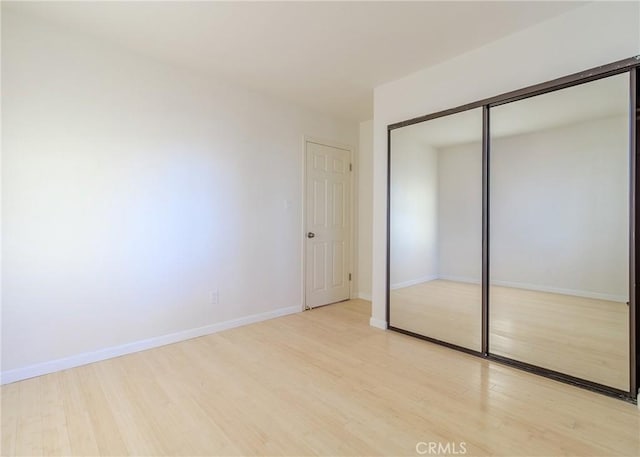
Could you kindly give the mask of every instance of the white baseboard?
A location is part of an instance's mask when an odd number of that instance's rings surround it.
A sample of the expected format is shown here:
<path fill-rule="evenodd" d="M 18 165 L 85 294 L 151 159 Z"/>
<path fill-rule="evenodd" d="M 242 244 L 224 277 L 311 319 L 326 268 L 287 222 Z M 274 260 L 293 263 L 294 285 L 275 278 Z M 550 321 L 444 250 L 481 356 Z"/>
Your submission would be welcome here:
<path fill-rule="evenodd" d="M 372 301 L 372 299 L 371 294 L 369 294 L 360 292 L 357 294 L 357 298 L 362 299 L 368 301 Z"/>
<path fill-rule="evenodd" d="M 532 284 L 508 281 L 494 280 L 490 283 L 497 286 L 499 286 L 529 290 L 575 296 L 580 297 L 611 301 L 624 303 L 628 301 L 627 296 L 611 294 L 606 294 L 597 292 L 559 288 L 551 286 Z M 440 275 L 438 279 L 477 284 L 481 281 L 474 278 L 444 275 Z"/>
<path fill-rule="evenodd" d="M 456 276 L 446 275 L 439 275 L 437 279 L 459 282 L 477 284 L 481 284 L 481 280 L 469 277 Z"/>
<path fill-rule="evenodd" d="M 120 356 L 150 349 L 211 334 L 230 329 L 279 317 L 300 312 L 300 306 L 296 305 L 222 322 L 152 338 L 71 356 L 2 372 L 0 384 L 6 384 L 59 371 Z"/>
<path fill-rule="evenodd" d="M 385 320 L 378 319 L 371 316 L 370 321 L 370 326 L 381 329 L 386 330 L 387 328 L 387 324 Z"/>
<path fill-rule="evenodd" d="M 588 291 L 567 289 L 550 286 L 504 281 L 492 281 L 493 284 L 500 286 L 524 289 L 567 295 L 603 300 L 625 303 L 628 299 L 626 296 Z"/>
<path fill-rule="evenodd" d="M 408 287 L 422 283 L 431 281 L 439 278 L 438 275 L 431 275 L 418 278 L 397 283 L 391 284 L 391 290 Z"/>

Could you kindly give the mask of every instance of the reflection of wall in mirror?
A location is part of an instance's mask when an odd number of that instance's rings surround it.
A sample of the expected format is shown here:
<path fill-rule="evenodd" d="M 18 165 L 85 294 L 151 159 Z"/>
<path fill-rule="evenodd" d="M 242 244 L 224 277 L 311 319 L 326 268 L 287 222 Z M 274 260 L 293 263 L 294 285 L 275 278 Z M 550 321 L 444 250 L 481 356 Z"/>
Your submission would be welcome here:
<path fill-rule="evenodd" d="M 590 121 L 533 133 L 494 139 L 491 146 L 491 281 L 496 284 L 621 301 L 627 301 L 628 277 L 628 121 L 625 116 Z M 476 144 L 440 149 L 439 154 L 440 191 L 439 196 L 439 278 L 478 282 L 480 276 L 477 241 L 481 228 L 477 202 L 481 176 L 468 167 L 480 167 Z M 452 202 L 457 202 L 454 211 L 445 211 Z"/>
<path fill-rule="evenodd" d="M 438 213 L 438 255 L 439 277 L 443 279 L 460 280 L 467 282 L 480 283 L 482 275 L 482 145 L 480 141 L 468 144 L 438 149 L 438 188 L 439 192 Z"/>
<path fill-rule="evenodd" d="M 436 278 L 438 273 L 437 266 L 437 154 L 436 150 L 415 141 L 401 129 L 392 134 L 391 191 L 391 210 L 391 282 L 392 288 L 405 287 Z"/>

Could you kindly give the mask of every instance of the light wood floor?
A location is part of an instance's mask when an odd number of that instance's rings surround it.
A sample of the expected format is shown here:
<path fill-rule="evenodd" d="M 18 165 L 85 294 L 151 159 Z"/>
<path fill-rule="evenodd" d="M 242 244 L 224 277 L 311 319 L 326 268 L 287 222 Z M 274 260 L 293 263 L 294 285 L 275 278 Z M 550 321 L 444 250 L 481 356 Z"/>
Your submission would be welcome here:
<path fill-rule="evenodd" d="M 492 286 L 490 290 L 490 352 L 627 391 L 629 390 L 629 349 L 628 306 L 624 303 L 499 286 Z M 393 326 L 479 351 L 481 347 L 481 285 L 443 280 L 435 280 L 391 291 L 391 322 Z"/>
<path fill-rule="evenodd" d="M 640 411 L 636 406 L 395 333 L 369 327 L 370 305 L 362 301 L 351 301 L 24 381 L 2 387 L 2 455 L 294 455 L 416 455 L 417 442 L 464 443 L 469 455 L 536 456 L 571 455 L 581 456 L 640 455 Z"/>
<path fill-rule="evenodd" d="M 392 326 L 467 348 L 477 351 L 481 351 L 481 336 L 482 302 L 480 285 L 475 284 L 441 280 L 434 280 L 407 287 L 391 290 L 390 297 L 390 322 Z"/>

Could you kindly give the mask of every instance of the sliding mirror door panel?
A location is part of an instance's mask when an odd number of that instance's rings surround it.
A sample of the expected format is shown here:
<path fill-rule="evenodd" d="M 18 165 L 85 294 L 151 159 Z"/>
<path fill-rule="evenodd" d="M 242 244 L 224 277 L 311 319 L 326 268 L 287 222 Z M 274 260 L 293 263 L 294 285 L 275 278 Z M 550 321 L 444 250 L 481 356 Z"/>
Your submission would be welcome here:
<path fill-rule="evenodd" d="M 490 221 L 489 353 L 625 391 L 629 390 L 629 198 L 630 191 L 629 122 L 629 74 L 625 73 L 490 108 Z"/>
<path fill-rule="evenodd" d="M 389 323 L 392 327 L 475 351 L 481 351 L 481 337 L 482 295 L 481 288 L 482 266 L 482 108 L 477 108 L 395 129 L 390 132 L 390 194 Z"/>

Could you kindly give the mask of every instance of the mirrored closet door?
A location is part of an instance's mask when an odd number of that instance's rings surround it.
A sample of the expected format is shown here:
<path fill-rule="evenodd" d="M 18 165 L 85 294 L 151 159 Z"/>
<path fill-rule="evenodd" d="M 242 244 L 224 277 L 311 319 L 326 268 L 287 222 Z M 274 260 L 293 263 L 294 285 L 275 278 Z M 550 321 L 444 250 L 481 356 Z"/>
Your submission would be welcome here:
<path fill-rule="evenodd" d="M 481 351 L 482 272 L 482 108 L 477 108 L 395 129 L 391 133 L 390 175 L 389 314 L 389 325 L 394 328 L 474 351 Z"/>
<path fill-rule="evenodd" d="M 637 286 L 640 282 L 640 189 L 637 182 L 640 175 L 640 55 L 568 76 L 421 117 L 389 125 L 387 328 L 541 375 L 626 400 L 637 401 L 640 384 L 640 324 Z"/>
<path fill-rule="evenodd" d="M 629 390 L 629 198 L 630 191 L 629 140 L 629 73 L 624 73 L 490 108 L 490 309 L 489 353 L 504 357 L 625 391 Z"/>

